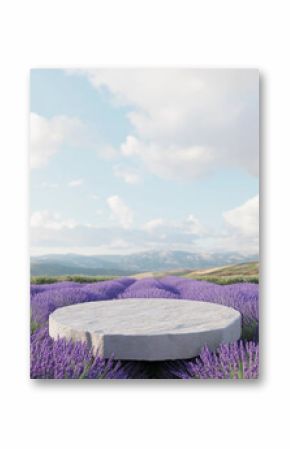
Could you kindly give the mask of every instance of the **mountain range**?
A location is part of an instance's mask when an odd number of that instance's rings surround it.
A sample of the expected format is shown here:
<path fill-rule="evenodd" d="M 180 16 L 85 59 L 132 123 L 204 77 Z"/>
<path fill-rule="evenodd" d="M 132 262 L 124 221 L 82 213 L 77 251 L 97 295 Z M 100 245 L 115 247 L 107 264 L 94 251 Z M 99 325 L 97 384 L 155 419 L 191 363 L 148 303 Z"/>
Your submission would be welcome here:
<path fill-rule="evenodd" d="M 36 276 L 51 276 L 80 274 L 85 275 L 110 275 L 125 276 L 150 271 L 154 272 L 170 270 L 207 268 L 236 263 L 247 262 L 258 259 L 258 256 L 252 257 L 244 257 L 236 253 L 211 254 L 206 256 L 184 251 L 149 251 L 126 255 L 104 255 L 92 256 L 73 254 L 66 254 L 34 256 L 31 257 L 31 275 Z"/>

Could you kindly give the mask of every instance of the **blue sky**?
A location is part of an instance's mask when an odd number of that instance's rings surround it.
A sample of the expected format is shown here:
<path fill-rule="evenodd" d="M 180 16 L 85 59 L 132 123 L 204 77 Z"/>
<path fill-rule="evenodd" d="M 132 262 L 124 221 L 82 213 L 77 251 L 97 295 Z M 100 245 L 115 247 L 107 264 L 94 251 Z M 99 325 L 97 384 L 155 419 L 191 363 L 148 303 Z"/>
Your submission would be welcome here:
<path fill-rule="evenodd" d="M 175 249 L 210 252 L 233 251 L 256 255 L 258 247 L 258 75 L 255 70 L 211 70 L 141 69 L 137 70 L 106 69 L 81 71 L 38 69 L 31 71 L 31 242 L 33 255 L 54 252 L 75 252 L 87 254 L 126 253 L 154 249 Z"/>

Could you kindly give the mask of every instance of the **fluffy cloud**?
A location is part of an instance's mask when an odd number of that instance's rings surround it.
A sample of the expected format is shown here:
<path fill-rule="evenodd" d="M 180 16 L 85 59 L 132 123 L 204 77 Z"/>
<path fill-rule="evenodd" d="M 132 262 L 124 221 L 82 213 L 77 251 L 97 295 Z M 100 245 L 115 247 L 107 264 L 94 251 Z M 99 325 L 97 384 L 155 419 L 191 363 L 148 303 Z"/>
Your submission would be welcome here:
<path fill-rule="evenodd" d="M 40 228 L 53 230 L 57 231 L 65 228 L 70 229 L 74 229 L 78 224 L 72 219 L 62 219 L 60 214 L 44 210 L 42 211 L 37 211 L 33 213 L 31 217 L 30 224 L 32 228 Z"/>
<path fill-rule="evenodd" d="M 79 140 L 84 130 L 84 126 L 80 120 L 78 119 L 65 116 L 56 116 L 49 119 L 43 117 L 35 113 L 31 113 L 30 118 L 30 156 L 31 168 L 38 168 L 46 165 L 49 159 L 56 154 L 64 143 L 76 144 L 74 143 Z"/>
<path fill-rule="evenodd" d="M 217 251 L 232 251 L 247 256 L 251 255 L 256 257 L 259 252 L 259 196 L 257 195 L 250 199 L 243 204 L 233 209 L 228 211 L 223 214 L 225 229 L 222 235 L 216 236 L 211 239 L 210 245 L 215 247 Z"/>
<path fill-rule="evenodd" d="M 196 217 L 193 216 L 195 215 L 190 214 L 184 222 L 183 225 L 183 227 L 186 233 L 198 235 L 200 235 L 200 236 L 207 233 L 206 229 L 204 227 Z"/>
<path fill-rule="evenodd" d="M 245 236 L 253 237 L 257 237 L 259 233 L 259 196 L 257 195 L 250 199 L 240 206 L 224 213 L 223 215 L 226 225 L 233 229 L 236 232 Z"/>
<path fill-rule="evenodd" d="M 107 199 L 107 203 L 111 210 L 114 218 L 116 218 L 116 219 L 124 229 L 130 229 L 133 223 L 133 212 L 119 196 L 115 195 L 108 198 Z"/>
<path fill-rule="evenodd" d="M 85 148 L 95 150 L 101 158 L 112 160 L 116 155 L 116 150 L 109 145 L 104 143 L 97 132 L 96 129 L 83 122 L 79 118 L 64 116 L 55 116 L 49 119 L 34 113 L 30 113 L 30 159 L 31 169 L 40 168 L 46 165 L 51 158 L 65 145 L 81 149 Z"/>
<path fill-rule="evenodd" d="M 213 232 L 206 228 L 195 216 L 191 215 L 182 220 L 171 221 L 160 218 L 152 219 L 140 227 L 133 227 L 133 214 L 130 208 L 117 196 L 113 196 L 107 199 L 108 204 L 118 224 L 105 227 L 96 225 L 80 224 L 71 219 L 64 219 L 58 214 L 42 211 L 36 212 L 32 215 L 31 222 L 32 229 L 31 238 L 31 243 L 34 253 L 43 253 L 52 252 L 54 248 L 62 248 L 61 252 L 73 252 L 97 254 L 129 253 L 150 250 L 180 250 L 189 251 L 210 257 L 215 254 L 231 253 L 235 255 L 257 257 L 259 249 L 258 232 L 258 196 L 252 198 L 240 206 L 224 213 L 224 229 L 219 232 Z"/>
<path fill-rule="evenodd" d="M 191 179 L 205 174 L 221 167 L 236 167 L 244 169 L 254 175 L 258 175 L 258 141 L 259 135 L 258 124 L 258 72 L 254 70 L 145 69 L 102 69 L 83 72 L 97 90 L 104 86 L 111 91 L 113 103 L 131 106 L 132 110 L 127 114 L 134 129 L 134 134 L 128 137 L 120 149 L 125 156 L 133 156 L 142 160 L 150 171 L 164 178 Z"/>
<path fill-rule="evenodd" d="M 144 224 L 143 229 L 149 232 L 154 232 L 156 229 L 164 227 L 166 224 L 165 220 L 161 218 L 156 218 L 158 219 L 153 219 Z"/>
<path fill-rule="evenodd" d="M 158 250 L 162 251 L 170 249 L 175 250 L 196 251 L 196 242 L 197 236 L 183 232 L 179 229 L 172 227 L 167 227 L 167 232 L 163 233 L 161 229 L 151 233 L 144 229 L 138 228 L 128 228 L 128 223 L 124 226 L 114 226 L 102 227 L 79 224 L 73 227 L 67 227 L 53 224 L 49 223 L 48 227 L 38 226 L 32 228 L 31 237 L 31 245 L 33 253 L 51 253 L 54 248 L 63 248 L 58 252 L 72 252 L 98 254 L 112 254 L 117 253 L 121 254 L 139 252 L 137 251 Z"/>
<path fill-rule="evenodd" d="M 153 219 L 144 224 L 142 228 L 146 231 L 152 234 L 161 233 L 163 236 L 174 233 L 175 234 L 188 234 L 194 236 L 199 236 L 206 235 L 207 231 L 197 218 L 192 215 L 190 215 L 184 220 L 179 221 L 175 220 L 167 220 L 160 218 Z"/>
<path fill-rule="evenodd" d="M 197 177 L 209 172 L 213 167 L 213 163 L 217 159 L 212 148 L 194 146 L 185 148 L 181 148 L 172 144 L 164 145 L 156 144 L 151 142 L 147 144 L 133 136 L 128 136 L 126 140 L 121 146 L 121 153 L 127 157 L 133 156 L 138 157 L 151 172 L 166 179 L 189 179 Z"/>
<path fill-rule="evenodd" d="M 129 184 L 136 184 L 140 182 L 140 175 L 134 170 L 133 169 L 120 166 L 114 166 L 113 171 L 115 176 L 121 178 L 125 182 Z"/>

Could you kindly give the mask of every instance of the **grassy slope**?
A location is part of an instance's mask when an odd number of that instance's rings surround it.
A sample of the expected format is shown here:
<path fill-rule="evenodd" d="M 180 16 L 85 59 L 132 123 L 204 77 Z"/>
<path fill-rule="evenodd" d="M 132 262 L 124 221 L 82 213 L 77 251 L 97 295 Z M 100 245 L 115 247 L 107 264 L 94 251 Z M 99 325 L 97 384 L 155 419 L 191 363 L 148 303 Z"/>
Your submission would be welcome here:
<path fill-rule="evenodd" d="M 252 282 L 259 283 L 259 262 L 252 262 L 250 263 L 245 263 L 229 265 L 225 266 L 199 270 L 184 270 L 161 272 L 157 273 L 151 272 L 142 273 L 134 275 L 133 277 L 139 279 L 147 277 L 153 277 L 158 278 L 169 275 L 180 276 L 190 279 L 205 280 L 211 282 L 222 284 L 226 284 L 240 282 Z"/>
<path fill-rule="evenodd" d="M 184 275 L 184 277 L 192 279 L 197 279 L 206 280 L 212 282 L 217 282 L 223 284 L 238 282 L 259 282 L 259 262 L 252 262 L 250 263 L 246 263 L 231 265 L 204 270 L 195 270 Z"/>

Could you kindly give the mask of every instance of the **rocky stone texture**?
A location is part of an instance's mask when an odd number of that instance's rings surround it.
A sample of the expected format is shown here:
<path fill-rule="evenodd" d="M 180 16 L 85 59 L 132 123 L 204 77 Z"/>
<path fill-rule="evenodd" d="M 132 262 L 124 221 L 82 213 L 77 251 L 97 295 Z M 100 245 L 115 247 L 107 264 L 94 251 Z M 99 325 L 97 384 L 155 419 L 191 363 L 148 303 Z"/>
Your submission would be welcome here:
<path fill-rule="evenodd" d="M 227 343 L 239 339 L 241 332 L 241 316 L 239 312 L 231 308 L 207 302 L 165 299 L 123 299 L 117 300 L 90 302 L 59 308 L 49 316 L 49 333 L 52 338 L 63 337 L 77 341 L 88 342 L 101 355 L 107 358 L 113 355 L 115 359 L 128 360 L 145 360 L 149 361 L 183 359 L 190 358 L 199 354 L 202 347 L 207 344 L 212 351 L 221 343 Z"/>

